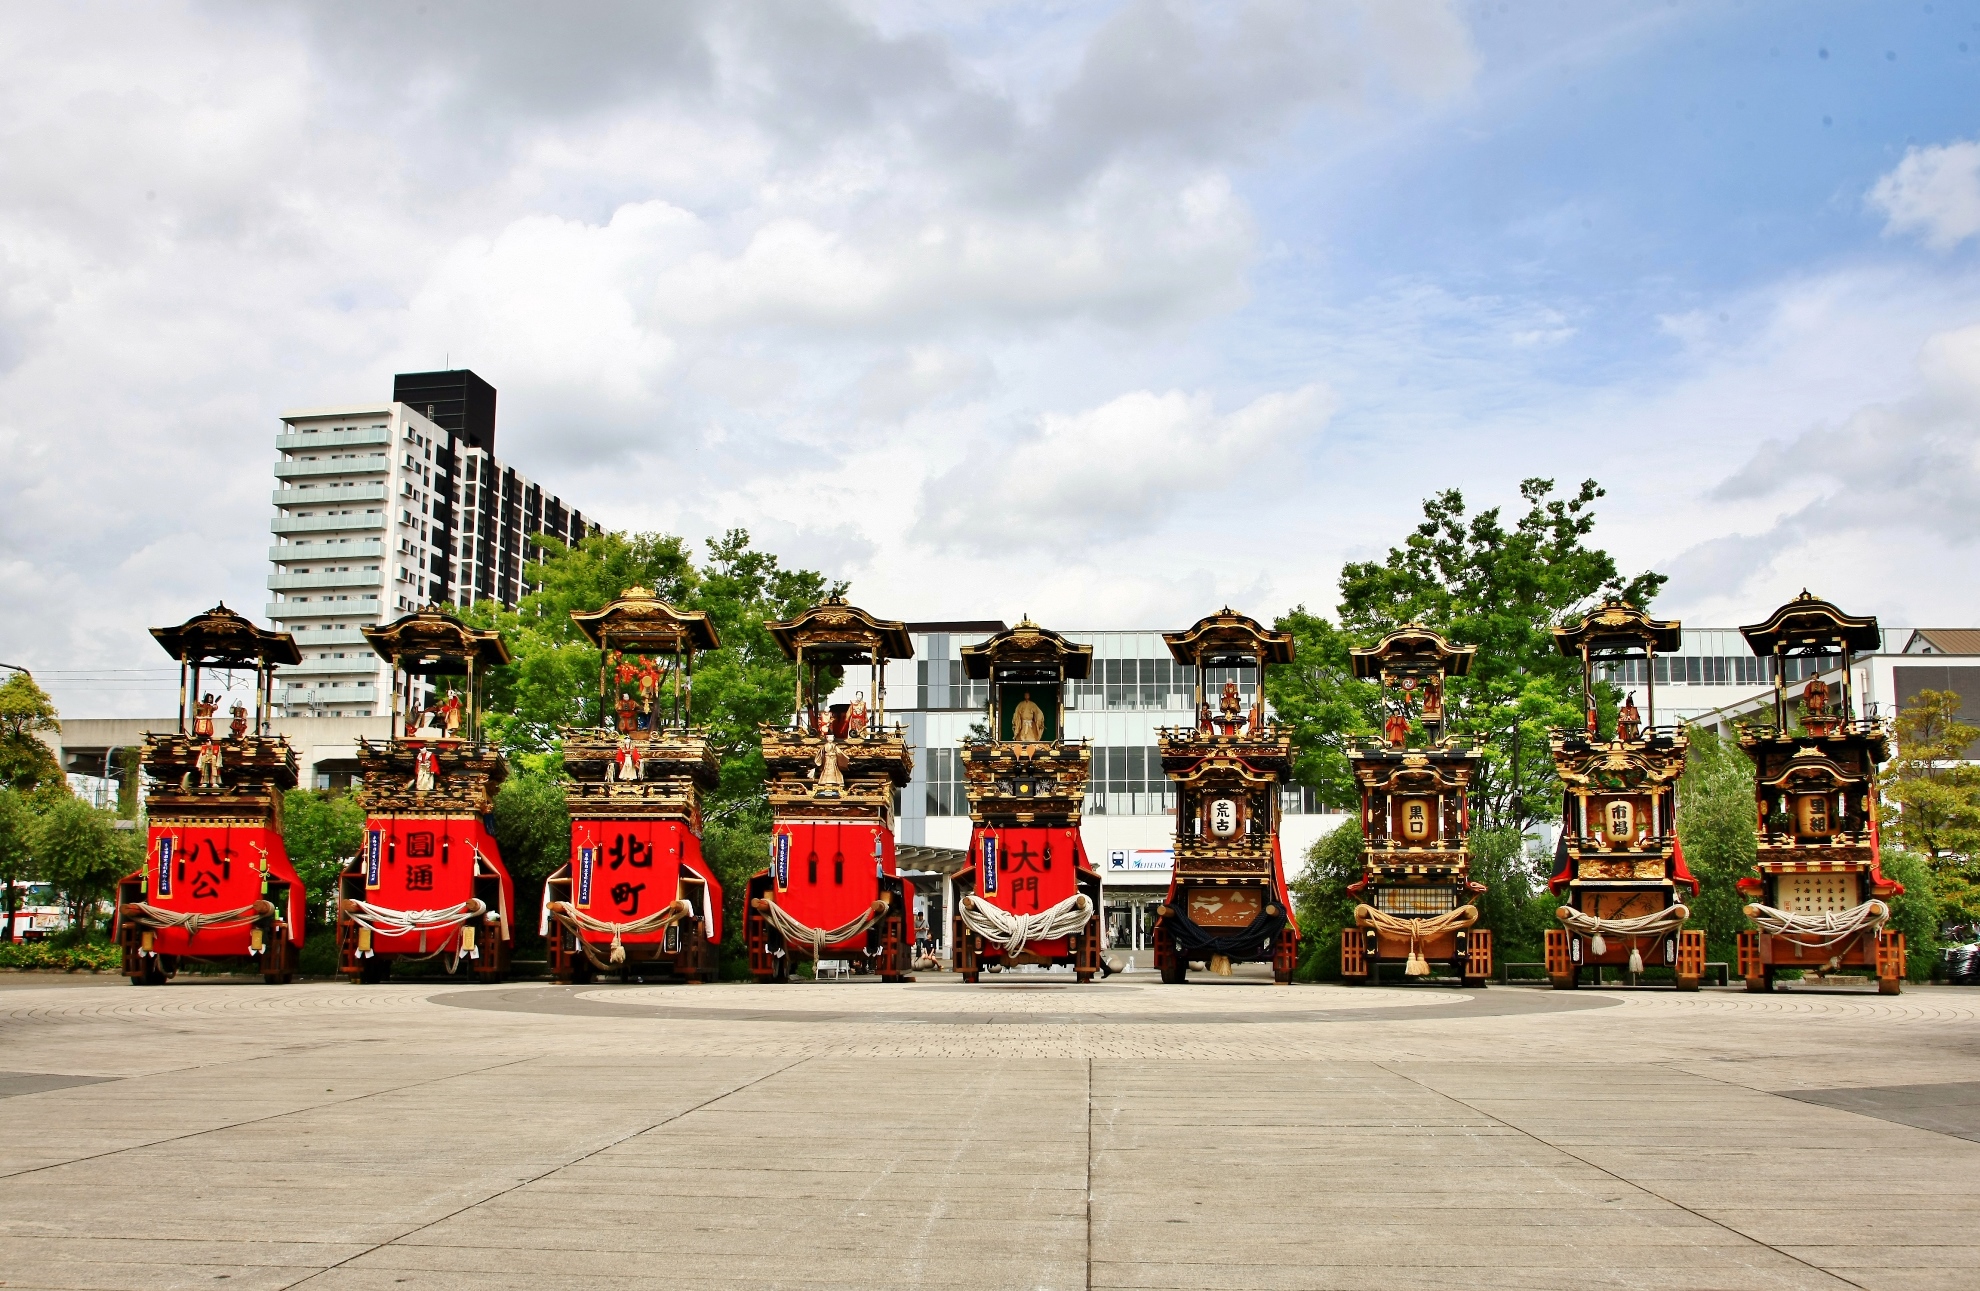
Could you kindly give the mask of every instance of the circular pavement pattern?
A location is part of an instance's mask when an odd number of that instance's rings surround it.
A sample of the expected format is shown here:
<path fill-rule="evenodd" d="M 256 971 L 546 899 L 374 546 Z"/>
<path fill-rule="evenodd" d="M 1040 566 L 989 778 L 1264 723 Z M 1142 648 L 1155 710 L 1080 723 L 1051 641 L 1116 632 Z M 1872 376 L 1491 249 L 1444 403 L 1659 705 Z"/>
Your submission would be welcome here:
<path fill-rule="evenodd" d="M 1354 989 L 1273 986 L 1262 982 L 1165 985 L 1157 983 L 963 983 L 951 981 L 903 984 L 796 982 L 774 986 L 740 982 L 694 986 L 610 985 L 491 988 L 434 994 L 435 1004 L 469 1009 L 591 1017 L 660 1018 L 709 1022 L 977 1026 L 1244 1025 L 1490 1017 L 1585 1010 L 1616 1005 L 1616 998 L 1590 993 L 1567 994 L 1516 988 L 1465 991 L 1433 987 Z"/>

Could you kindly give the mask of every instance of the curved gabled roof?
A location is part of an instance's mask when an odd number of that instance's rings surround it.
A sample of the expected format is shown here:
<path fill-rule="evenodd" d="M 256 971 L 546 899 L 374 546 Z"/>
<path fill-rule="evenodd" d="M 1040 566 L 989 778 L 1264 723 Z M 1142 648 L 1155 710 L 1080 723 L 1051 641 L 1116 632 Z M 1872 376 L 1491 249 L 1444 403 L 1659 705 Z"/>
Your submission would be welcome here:
<path fill-rule="evenodd" d="M 303 658 L 291 634 L 262 629 L 222 604 L 175 627 L 151 628 L 150 632 L 170 656 L 183 662 L 246 666 L 259 664 L 298 665 Z"/>
<path fill-rule="evenodd" d="M 1778 646 L 1788 653 L 1834 653 L 1845 647 L 1853 651 L 1874 651 L 1882 647 L 1882 633 L 1875 616 L 1856 617 L 1844 614 L 1838 608 L 1804 589 L 1800 595 L 1774 611 L 1767 621 L 1739 629 L 1756 656 L 1771 656 Z"/>
<path fill-rule="evenodd" d="M 511 662 L 510 651 L 496 631 L 471 628 L 437 606 L 431 605 L 383 625 L 362 627 L 362 633 L 377 654 L 411 674 L 428 676 L 459 674 L 470 660 L 484 668 Z"/>
<path fill-rule="evenodd" d="M 1390 631 L 1375 646 L 1354 648 L 1350 651 L 1355 677 L 1362 679 L 1379 679 L 1385 671 L 1399 670 L 1410 673 L 1440 672 L 1452 676 L 1467 676 L 1477 653 L 1477 646 L 1454 646 L 1441 634 L 1419 624 L 1411 623 Z"/>
<path fill-rule="evenodd" d="M 1295 652 L 1291 633 L 1276 632 L 1226 606 L 1217 613 L 1203 618 L 1186 631 L 1162 634 L 1176 662 L 1191 666 L 1215 666 L 1213 661 L 1230 655 L 1256 661 L 1261 655 L 1265 664 L 1291 663 Z"/>
<path fill-rule="evenodd" d="M 1551 628 L 1556 644 L 1563 656 L 1578 657 L 1586 646 L 1591 652 L 1622 648 L 1653 649 L 1665 653 L 1677 652 L 1682 645 L 1682 628 L 1679 620 L 1661 621 L 1653 619 L 1644 611 L 1626 600 L 1605 600 L 1576 624 Z"/>
<path fill-rule="evenodd" d="M 795 659 L 801 645 L 807 658 L 822 662 L 843 663 L 866 662 L 877 656 L 883 659 L 913 658 L 913 645 L 903 622 L 879 620 L 835 595 L 786 621 L 769 623 L 765 626 L 789 658 Z"/>
<path fill-rule="evenodd" d="M 706 611 L 680 611 L 644 587 L 634 586 L 597 611 L 572 611 L 570 617 L 587 637 L 602 649 L 629 650 L 656 653 L 683 651 L 712 651 L 719 648 L 719 639 Z"/>
<path fill-rule="evenodd" d="M 993 666 L 1028 665 L 1057 670 L 1064 679 L 1079 680 L 1089 677 L 1093 653 L 1093 646 L 1071 643 L 1059 634 L 1042 628 L 1026 616 L 1016 625 L 976 645 L 963 647 L 959 650 L 968 678 L 981 680 L 990 677 Z"/>

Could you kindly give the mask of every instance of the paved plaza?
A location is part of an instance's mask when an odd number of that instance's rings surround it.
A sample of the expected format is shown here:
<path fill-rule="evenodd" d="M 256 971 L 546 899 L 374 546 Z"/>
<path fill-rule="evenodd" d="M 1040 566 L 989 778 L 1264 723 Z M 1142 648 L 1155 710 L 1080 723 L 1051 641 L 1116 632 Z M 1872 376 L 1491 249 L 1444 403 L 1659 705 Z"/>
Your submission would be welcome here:
<path fill-rule="evenodd" d="M 966 985 L 938 974 L 901 987 L 865 982 L 700 987 L 189 982 L 144 990 L 87 978 L 0 978 L 0 1284 L 8 1288 L 821 1288 L 1972 1288 L 1980 1273 L 1980 990 L 1909 988 L 1902 997 L 1830 993 L 1281 988 L 1242 978 L 1169 987 L 1138 973 L 1085 987 L 1037 976 Z"/>

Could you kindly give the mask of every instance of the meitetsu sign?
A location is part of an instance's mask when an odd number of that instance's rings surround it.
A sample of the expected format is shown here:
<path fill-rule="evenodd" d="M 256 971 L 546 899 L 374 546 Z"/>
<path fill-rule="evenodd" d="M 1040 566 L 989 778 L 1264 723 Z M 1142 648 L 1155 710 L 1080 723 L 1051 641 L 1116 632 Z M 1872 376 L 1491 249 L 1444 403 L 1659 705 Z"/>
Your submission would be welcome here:
<path fill-rule="evenodd" d="M 1142 871 L 1172 871 L 1174 864 L 1174 852 L 1172 848 L 1160 849 L 1111 849 L 1108 855 L 1108 868 L 1109 872 Z"/>

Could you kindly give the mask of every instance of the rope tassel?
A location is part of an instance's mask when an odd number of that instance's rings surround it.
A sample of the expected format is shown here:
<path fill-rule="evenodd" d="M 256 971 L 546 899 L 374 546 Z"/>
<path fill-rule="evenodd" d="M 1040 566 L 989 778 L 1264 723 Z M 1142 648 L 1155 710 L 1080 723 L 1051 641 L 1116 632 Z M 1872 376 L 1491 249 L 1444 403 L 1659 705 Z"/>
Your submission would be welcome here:
<path fill-rule="evenodd" d="M 1628 971 L 1633 975 L 1641 974 L 1644 970 L 1644 962 L 1638 948 L 1632 945 L 1628 963 Z"/>

